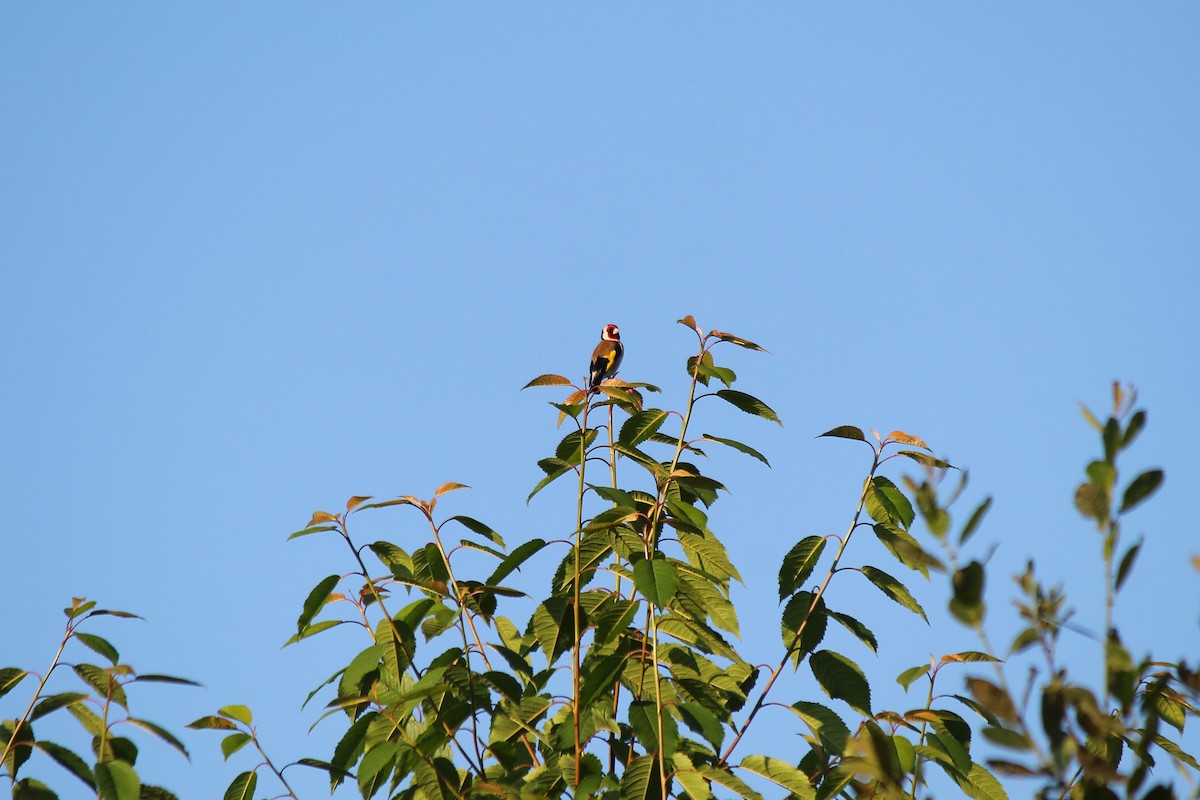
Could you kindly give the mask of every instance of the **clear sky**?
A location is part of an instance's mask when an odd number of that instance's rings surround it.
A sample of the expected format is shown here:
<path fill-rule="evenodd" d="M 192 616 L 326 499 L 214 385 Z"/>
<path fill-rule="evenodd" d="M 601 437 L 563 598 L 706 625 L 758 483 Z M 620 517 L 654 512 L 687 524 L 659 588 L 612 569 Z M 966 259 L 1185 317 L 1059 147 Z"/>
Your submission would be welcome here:
<path fill-rule="evenodd" d="M 581 376 L 602 324 L 619 323 L 627 349 L 622 378 L 655 382 L 678 404 L 693 340 L 674 320 L 685 314 L 762 343 L 772 354 L 728 353 L 743 388 L 774 406 L 785 428 L 709 404 L 701 430 L 750 441 L 774 466 L 722 453 L 710 468 L 733 492 L 714 507 L 713 522 L 748 580 L 738 594 L 747 651 L 762 662 L 778 659 L 776 565 L 795 540 L 845 529 L 867 464 L 863 446 L 813 437 L 838 424 L 913 432 L 972 474 L 962 512 L 989 493 L 997 499 L 969 554 L 982 557 L 994 543 L 988 597 L 1000 642 L 1012 635 L 1009 576 L 1032 554 L 1048 581 L 1065 580 L 1086 628 L 1100 630 L 1098 537 L 1074 510 L 1071 496 L 1098 444 L 1077 410 L 1080 400 L 1103 412 L 1113 378 L 1136 383 L 1151 421 L 1125 468 L 1165 467 L 1166 485 L 1126 528 L 1148 540 L 1117 614 L 1134 656 L 1200 659 L 1200 578 L 1187 562 L 1200 540 L 1188 515 L 1200 481 L 1194 450 L 1200 315 L 1200 4 L 1024 3 L 1012 4 L 314 4 L 7 4 L 0 12 L 0 301 L 3 305 L 0 501 L 9 514 L 0 552 L 6 601 L 0 662 L 38 669 L 51 658 L 69 597 L 81 594 L 148 619 L 98 626 L 139 670 L 187 675 L 206 687 L 134 692 L 134 710 L 174 730 L 226 703 L 251 703 L 276 758 L 328 757 L 333 725 L 305 733 L 318 714 L 299 702 L 352 652 L 314 642 L 280 651 L 312 584 L 350 566 L 333 541 L 284 541 L 317 508 L 339 510 L 350 495 L 427 495 L 448 479 L 475 487 L 446 499 L 447 512 L 479 516 L 514 542 L 569 534 L 574 513 L 566 490 L 524 501 L 558 438 L 549 390 L 518 391 L 543 371 Z M 908 582 L 936 620 L 932 629 L 849 575 L 832 584 L 829 603 L 860 616 L 881 638 L 880 656 L 839 643 L 870 674 L 881 704 L 903 710 L 921 701 L 898 693 L 893 675 L 933 653 L 978 647 L 944 615 L 945 582 Z M 144 777 L 195 799 L 216 796 L 249 759 L 221 764 L 215 734 L 185 732 L 192 763 L 143 738 Z M 402 511 L 377 512 L 372 533 L 415 542 L 417 517 Z M 1101 664 L 1093 643 L 1075 636 L 1081 677 L 1095 678 Z M 792 718 L 763 721 L 764 741 L 797 733 Z M 900 569 L 864 540 L 860 562 Z M 321 797 L 322 775 L 299 771 L 295 783 Z"/>

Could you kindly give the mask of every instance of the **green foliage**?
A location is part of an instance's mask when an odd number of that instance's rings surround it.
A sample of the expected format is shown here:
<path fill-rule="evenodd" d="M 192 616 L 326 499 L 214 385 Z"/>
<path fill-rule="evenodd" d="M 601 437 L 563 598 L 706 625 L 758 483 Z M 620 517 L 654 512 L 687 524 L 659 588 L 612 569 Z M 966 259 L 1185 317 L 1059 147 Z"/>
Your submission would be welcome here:
<path fill-rule="evenodd" d="M 228 705 L 188 727 L 219 732 L 223 758 L 249 761 L 229 782 L 225 797 L 250 799 L 261 792 L 298 799 L 284 775 L 291 765 L 324 772 L 332 791 L 398 800 L 580 798 L 928 797 L 932 770 L 966 797 L 996 800 L 1013 796 L 1156 799 L 1176 796 L 1168 784 L 1149 785 L 1151 768 L 1200 769 L 1180 744 L 1188 716 L 1195 716 L 1200 676 L 1189 667 L 1132 655 L 1113 624 L 1113 607 L 1144 543 L 1123 544 L 1120 523 L 1158 490 L 1164 473 L 1154 468 L 1122 483 L 1118 462 L 1148 421 L 1126 390 L 1115 387 L 1113 414 L 1103 423 L 1083 409 L 1100 436 L 1102 456 L 1088 464 L 1074 503 L 1097 530 L 1105 564 L 1105 635 L 1096 650 L 1103 683 L 1089 688 L 1058 657 L 1060 638 L 1073 629 L 1065 592 L 1039 583 L 1032 563 L 1017 579 L 1020 632 L 1007 652 L 997 652 L 987 636 L 988 559 L 963 554 L 980 532 L 992 500 L 984 499 L 957 529 L 952 508 L 968 479 L 915 435 L 838 425 L 820 437 L 866 443 L 871 457 L 841 533 L 800 532 L 778 567 L 780 649 L 769 665 L 750 664 L 737 643 L 741 628 L 730 590 L 741 578 L 709 516 L 726 487 L 708 471 L 707 442 L 769 464 L 756 447 L 709 431 L 730 408 L 782 425 L 770 405 L 734 387 L 739 375 L 716 357 L 761 346 L 727 332 L 702 330 L 690 315 L 678 321 L 696 335 L 696 351 L 686 360 L 687 400 L 676 410 L 646 404 L 658 387 L 611 378 L 593 390 L 548 373 L 525 386 L 566 391 L 549 404 L 563 432 L 550 438 L 530 500 L 555 481 L 573 483 L 574 500 L 557 535 L 512 544 L 485 522 L 438 508 L 464 484 L 445 482 L 428 499 L 351 497 L 339 513 L 320 511 L 288 538 L 338 549 L 346 562 L 326 576 L 311 576 L 297 592 L 298 617 L 286 645 L 335 646 L 327 631 L 344 625 L 359 632 L 338 670 L 315 687 L 305 701 L 324 704 L 319 723 L 338 727 L 332 752 L 277 766 L 263 747 L 249 706 Z M 105 666 L 73 660 L 74 691 L 45 688 L 62 650 L 43 679 L 18 667 L 0 669 L 0 698 L 40 679 L 24 714 L 0 725 L 4 769 L 18 798 L 50 798 L 56 793 L 24 772 L 40 752 L 102 800 L 171 797 L 165 790 L 140 784 L 135 742 L 110 732 L 121 721 L 184 753 L 182 742 L 156 724 L 128 715 L 128 686 L 136 681 L 189 682 L 133 672 L 110 641 L 77 626 L 97 615 L 132 616 L 76 600 L 64 641 Z M 915 708 L 887 709 L 858 656 L 881 647 L 870 625 L 839 608 L 845 596 L 864 591 L 886 598 L 880 615 L 903 609 L 930 620 L 906 582 L 914 573 L 942 588 L 948 614 L 980 643 L 905 669 L 895 679 L 903 689 L 925 695 Z M 350 534 L 353 515 L 380 511 L 416 514 L 427 538 L 360 542 Z M 34 735 L 33 724 L 65 710 L 91 739 L 96 762 Z M 749 752 L 748 734 L 769 710 L 790 709 L 794 736 L 776 736 L 762 752 Z M 1025 674 L 1032 658 L 1045 662 L 1021 692 L 1011 689 L 1009 673 Z M 831 648 L 830 620 L 851 649 Z M 544 575 L 535 588 L 512 583 L 520 575 Z M 898 465 L 919 471 L 917 477 L 884 475 Z M 941 484 L 958 474 L 959 486 L 944 499 Z"/>
<path fill-rule="evenodd" d="M 116 647 L 104 637 L 80 629 L 100 617 L 137 618 L 128 612 L 96 608 L 96 602 L 74 597 L 70 606 L 63 609 L 67 621 L 63 636 L 47 670 L 41 674 L 16 667 L 0 668 L 0 697 L 15 692 L 26 677 L 38 682 L 20 717 L 0 721 L 0 776 L 9 778 L 14 799 L 51 800 L 60 796 L 51 785 L 35 777 L 19 777 L 31 770 L 41 770 L 53 762 L 70 776 L 68 797 L 77 795 L 79 781 L 100 800 L 138 800 L 142 798 L 170 800 L 176 796 L 160 787 L 143 784 L 136 770 L 138 748 L 132 740 L 117 733 L 135 727 L 188 757 L 187 749 L 177 737 L 156 723 L 129 715 L 128 688 L 134 684 L 155 682 L 194 686 L 198 685 L 188 679 L 149 673 L 141 674 L 122 660 Z M 89 742 L 92 757 L 87 758 L 75 749 L 38 736 L 32 724 L 63 712 L 77 720 L 82 741 Z M 109 665 L 103 667 L 80 661 L 70 664 L 63 657 L 87 657 L 89 652 L 100 655 Z M 58 691 L 51 689 L 65 679 L 77 691 Z M 64 670 L 68 667 L 76 680 L 67 679 Z"/>
<path fill-rule="evenodd" d="M 292 645 L 343 623 L 361 628 L 365 642 L 345 667 L 312 693 L 327 695 L 325 717 L 341 720 L 344 732 L 329 758 L 295 762 L 327 772 L 332 789 L 352 780 L 363 798 L 567 797 L 656 798 L 762 797 L 759 787 L 794 798 L 922 797 L 932 765 L 967 797 L 997 800 L 1010 796 L 1000 778 L 1035 778 L 1043 797 L 1092 798 L 1116 783 L 1136 797 L 1157 754 L 1192 769 L 1196 764 L 1162 728 L 1181 733 L 1200 683 L 1186 666 L 1132 659 L 1113 629 L 1103 653 L 1107 687 L 1097 695 L 1054 667 L 1032 706 L 1009 689 L 1004 664 L 986 638 L 986 559 L 961 560 L 960 550 L 979 532 L 992 500 L 981 502 L 954 536 L 950 503 L 939 498 L 939 483 L 955 467 L 933 455 L 922 439 L 899 430 L 886 436 L 841 424 L 820 436 L 867 443 L 872 459 L 845 533 L 801 536 L 780 563 L 781 650 L 775 667 L 752 667 L 728 636 L 741 630 L 729 589 L 740 577 L 707 514 L 725 487 L 696 464 L 711 441 L 770 464 L 752 445 L 712 434 L 690 435 L 699 400 L 716 396 L 744 412 L 782 424 L 768 404 L 733 387 L 738 374 L 713 358 L 718 344 L 763 349 L 733 334 L 703 330 L 688 316 L 679 322 L 696 334 L 699 349 L 687 359 L 688 399 L 678 411 L 645 406 L 644 396 L 658 387 L 610 379 L 592 393 L 558 375 L 541 375 L 525 386 L 566 388 L 566 398 L 549 403 L 568 430 L 539 463 L 544 475 L 529 497 L 569 475 L 576 487 L 573 520 L 555 544 L 537 538 L 508 550 L 499 534 L 477 519 L 436 514 L 437 497 L 462 485 L 446 483 L 429 501 L 407 496 L 376 503 L 352 497 L 343 513 L 317 512 L 301 532 L 342 539 L 351 571 L 321 579 L 303 600 Z M 903 574 L 946 575 L 949 615 L 980 635 L 982 649 L 950 653 L 905 670 L 895 679 L 905 689 L 927 684 L 925 705 L 902 712 L 875 707 L 869 676 L 852 657 L 822 646 L 831 619 L 873 653 L 880 647 L 868 624 L 831 606 L 836 577 L 857 573 L 889 600 L 929 621 L 925 610 L 900 577 L 863 561 L 881 556 L 898 562 Z M 1139 410 L 1123 428 L 1117 419 L 1100 426 L 1105 458 L 1090 465 L 1075 502 L 1103 533 L 1111 599 L 1134 567 L 1140 540 L 1114 561 L 1120 518 L 1150 497 L 1163 480 L 1159 469 L 1141 474 L 1118 494 L 1116 459 L 1146 424 Z M 1019 613 L 1027 625 L 1009 656 L 1038 645 L 1050 662 L 1069 617 L 1061 591 L 1037 584 L 1031 567 L 1020 579 Z M 430 542 L 406 550 L 391 542 L 354 543 L 348 518 L 361 510 L 406 506 L 423 516 Z M 738 754 L 745 736 L 767 706 L 786 706 L 796 714 L 800 746 L 780 738 L 777 752 Z M 504 582 L 543 551 L 557 549 L 557 569 L 522 623 L 507 602 L 524 594 Z M 247 709 L 228 707 L 192 726 L 226 731 L 221 750 L 227 758 L 252 743 L 289 794 L 281 774 L 262 753 Z M 828 700 L 782 697 L 781 674 L 804 664 Z M 880 471 L 895 458 L 924 472 L 899 485 Z M 258 772 L 235 777 L 226 797 L 249 796 Z M 934 691 L 948 668 L 960 679 L 963 691 Z M 451 521 L 468 532 L 455 548 L 442 537 Z M 991 678 L 963 671 L 990 665 Z M 1144 797 L 1175 796 L 1160 785 Z M 409 599 L 396 611 L 397 590 Z M 869 526 L 875 539 L 854 535 Z"/>

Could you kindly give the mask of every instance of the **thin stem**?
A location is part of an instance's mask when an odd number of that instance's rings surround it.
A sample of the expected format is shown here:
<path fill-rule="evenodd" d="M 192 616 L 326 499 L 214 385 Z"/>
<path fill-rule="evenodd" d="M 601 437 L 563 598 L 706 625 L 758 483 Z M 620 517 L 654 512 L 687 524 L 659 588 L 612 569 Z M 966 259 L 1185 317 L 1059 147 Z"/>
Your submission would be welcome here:
<path fill-rule="evenodd" d="M 26 710 L 14 727 L 13 733 L 0 755 L 0 765 L 7 763 L 8 757 L 13 747 L 19 744 L 16 734 L 26 722 L 42 692 L 51 674 L 58 665 L 66 645 L 75 630 L 73 626 L 74 620 L 70 619 L 67 624 L 66 630 L 49 668 L 41 678 L 36 691 L 33 695 Z M 15 783 L 15 775 L 8 774 L 11 783 Z"/>
<path fill-rule="evenodd" d="M 782 672 L 788 661 L 799 646 L 809 621 L 822 598 L 832 578 L 845 551 L 849 541 L 857 527 L 874 475 L 880 464 L 880 453 L 872 445 L 873 457 L 872 466 L 864 485 L 855 513 L 845 536 L 841 537 L 838 551 L 820 587 L 814 595 L 805 618 L 798 628 L 794 639 L 763 689 L 751 711 L 734 738 L 720 758 L 717 766 L 724 766 L 732 753 L 765 703 L 766 697 Z"/>
<path fill-rule="evenodd" d="M 295 800 L 299 799 L 292 788 L 288 783 L 281 770 L 275 767 L 272 761 L 261 745 L 257 737 L 257 733 L 255 729 L 251 729 L 251 739 L 257 749 L 261 755 L 266 765 L 274 774 L 287 791 L 287 795 Z"/>
<path fill-rule="evenodd" d="M 591 408 L 591 392 L 585 399 L 580 431 L 580 461 L 578 471 L 577 517 L 575 530 L 572 609 L 574 630 L 572 653 L 572 703 L 574 758 L 574 784 L 577 789 L 581 780 L 582 762 L 582 749 L 580 716 L 582 635 L 581 626 L 581 550 L 582 546 L 585 484 L 587 433 L 588 416 Z"/>

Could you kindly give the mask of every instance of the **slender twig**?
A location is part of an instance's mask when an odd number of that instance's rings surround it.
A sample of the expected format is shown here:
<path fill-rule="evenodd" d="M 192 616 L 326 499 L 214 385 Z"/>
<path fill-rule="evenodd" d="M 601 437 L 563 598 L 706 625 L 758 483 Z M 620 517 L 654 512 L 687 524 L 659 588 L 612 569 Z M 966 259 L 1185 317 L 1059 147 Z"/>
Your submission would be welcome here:
<path fill-rule="evenodd" d="M 802 641 L 804 632 L 838 567 L 839 563 L 856 528 L 870 490 L 872 480 L 880 464 L 880 451 L 868 443 L 873 452 L 873 464 L 864 485 L 855 513 L 845 536 L 841 537 L 837 553 L 821 585 L 814 594 L 807 613 L 797 630 L 795 637 L 757 699 L 748 716 L 719 760 L 718 765 L 724 766 L 732 753 L 765 703 L 766 697 L 781 674 L 787 663 Z"/>

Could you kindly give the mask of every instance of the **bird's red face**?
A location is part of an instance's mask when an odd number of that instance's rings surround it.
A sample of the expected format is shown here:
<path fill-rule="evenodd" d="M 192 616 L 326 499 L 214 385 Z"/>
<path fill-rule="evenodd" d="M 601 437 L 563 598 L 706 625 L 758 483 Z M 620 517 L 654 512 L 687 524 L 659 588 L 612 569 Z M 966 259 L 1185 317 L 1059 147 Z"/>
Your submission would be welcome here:
<path fill-rule="evenodd" d="M 605 326 L 602 335 L 602 339 L 613 341 L 619 341 L 620 339 L 619 327 L 613 324 L 609 324 Z"/>

